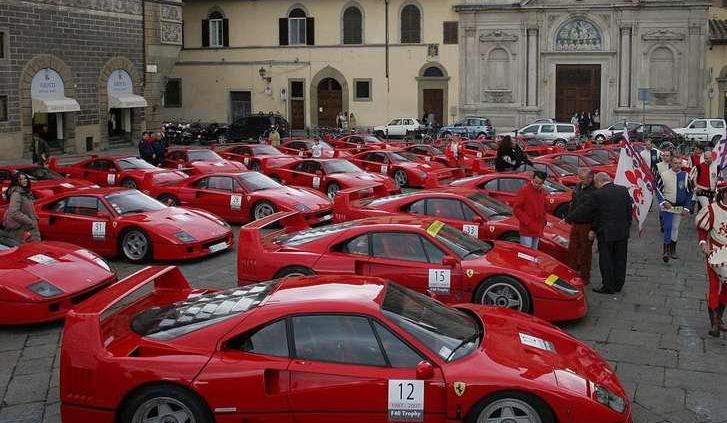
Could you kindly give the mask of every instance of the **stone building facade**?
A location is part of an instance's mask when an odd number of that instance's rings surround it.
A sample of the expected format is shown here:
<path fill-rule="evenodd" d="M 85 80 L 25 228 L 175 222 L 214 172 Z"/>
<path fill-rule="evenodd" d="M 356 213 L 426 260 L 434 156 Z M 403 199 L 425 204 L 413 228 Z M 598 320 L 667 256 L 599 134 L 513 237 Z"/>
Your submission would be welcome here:
<path fill-rule="evenodd" d="M 460 113 L 487 115 L 497 127 L 519 127 L 538 117 L 550 117 L 568 121 L 575 112 L 591 113 L 599 110 L 602 125 L 617 120 L 648 120 L 681 127 L 690 117 L 705 115 L 705 54 L 708 43 L 708 8 L 712 2 L 705 0 L 574 0 L 522 0 L 514 4 L 509 0 L 465 0 L 454 7 L 459 14 L 460 33 L 465 36 L 460 45 Z M 639 90 L 649 88 L 646 105 L 640 99 Z"/>
<path fill-rule="evenodd" d="M 113 1 L 89 0 L 0 0 L 0 120 L 0 157 L 7 159 L 29 157 L 34 133 L 48 139 L 55 152 L 80 153 L 107 147 L 110 138 L 119 137 L 128 141 L 137 139 L 145 125 L 143 89 L 144 73 L 143 0 L 117 0 Z"/>

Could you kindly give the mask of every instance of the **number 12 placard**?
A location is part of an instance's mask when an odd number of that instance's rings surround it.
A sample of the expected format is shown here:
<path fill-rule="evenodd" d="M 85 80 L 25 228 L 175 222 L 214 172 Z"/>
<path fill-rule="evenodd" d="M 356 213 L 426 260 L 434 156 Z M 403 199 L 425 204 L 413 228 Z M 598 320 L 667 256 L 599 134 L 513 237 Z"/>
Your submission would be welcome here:
<path fill-rule="evenodd" d="M 389 380 L 388 389 L 388 420 L 400 422 L 420 422 L 424 420 L 424 381 L 420 380 Z"/>

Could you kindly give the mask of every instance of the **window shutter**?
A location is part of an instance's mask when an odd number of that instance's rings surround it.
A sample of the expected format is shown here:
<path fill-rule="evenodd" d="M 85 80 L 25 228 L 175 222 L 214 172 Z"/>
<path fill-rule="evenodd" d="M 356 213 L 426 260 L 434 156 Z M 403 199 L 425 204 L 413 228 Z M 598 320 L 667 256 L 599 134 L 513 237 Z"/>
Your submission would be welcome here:
<path fill-rule="evenodd" d="M 279 21 L 279 45 L 283 46 L 288 45 L 288 41 L 289 37 L 288 32 L 288 19 L 286 18 L 280 18 Z"/>
<path fill-rule="evenodd" d="M 443 44 L 458 44 L 458 22 L 443 22 Z"/>
<path fill-rule="evenodd" d="M 204 19 L 203 21 L 202 19 L 202 47 L 209 47 L 210 42 L 209 37 L 209 21 L 208 19 Z"/>
<path fill-rule="evenodd" d="M 306 44 L 309 45 L 315 45 L 315 39 L 314 18 L 310 17 L 306 18 Z"/>
<path fill-rule="evenodd" d="M 229 44 L 229 21 L 226 17 L 224 20 L 223 18 L 223 46 L 228 48 Z"/>

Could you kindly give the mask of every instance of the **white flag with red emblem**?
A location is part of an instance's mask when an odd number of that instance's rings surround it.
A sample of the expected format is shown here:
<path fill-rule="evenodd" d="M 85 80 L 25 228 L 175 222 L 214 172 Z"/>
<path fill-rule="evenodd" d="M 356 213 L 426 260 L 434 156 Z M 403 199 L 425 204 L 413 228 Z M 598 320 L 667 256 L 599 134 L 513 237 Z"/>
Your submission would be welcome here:
<path fill-rule="evenodd" d="M 628 145 L 621 148 L 616 175 L 613 183 L 623 186 L 627 188 L 633 200 L 633 216 L 638 222 L 639 228 L 639 232 L 641 232 L 652 203 L 654 189 L 652 176 L 649 171 L 645 170 L 643 166 L 643 161 L 635 150 Z"/>

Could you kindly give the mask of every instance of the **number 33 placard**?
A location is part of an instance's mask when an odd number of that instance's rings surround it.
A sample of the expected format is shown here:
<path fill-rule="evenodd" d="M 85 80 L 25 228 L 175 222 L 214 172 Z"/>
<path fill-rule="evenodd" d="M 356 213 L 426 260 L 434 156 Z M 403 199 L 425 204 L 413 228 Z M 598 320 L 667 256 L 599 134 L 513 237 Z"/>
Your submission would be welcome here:
<path fill-rule="evenodd" d="M 388 387 L 388 421 L 413 422 L 420 422 L 424 420 L 424 381 L 420 380 L 389 380 Z"/>
<path fill-rule="evenodd" d="M 448 295 L 450 293 L 451 279 L 451 269 L 429 269 L 428 276 L 428 286 L 431 291 L 435 293 L 444 294 Z"/>

